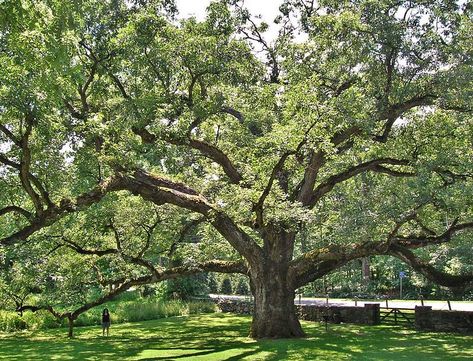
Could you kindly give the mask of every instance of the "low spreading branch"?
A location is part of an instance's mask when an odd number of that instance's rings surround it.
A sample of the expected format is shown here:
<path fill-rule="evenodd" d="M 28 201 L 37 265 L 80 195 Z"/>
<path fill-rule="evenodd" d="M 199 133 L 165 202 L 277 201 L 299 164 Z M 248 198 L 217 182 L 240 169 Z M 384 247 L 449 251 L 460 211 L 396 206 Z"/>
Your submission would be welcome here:
<path fill-rule="evenodd" d="M 393 256 L 401 260 L 410 266 L 416 271 L 420 273 L 430 280 L 440 285 L 448 287 L 459 288 L 465 287 L 473 281 L 473 274 L 455 275 L 449 274 L 438 270 L 433 266 L 417 257 L 413 252 L 406 248 L 399 245 L 392 245 L 390 253 Z"/>
<path fill-rule="evenodd" d="M 417 217 L 416 212 L 411 212 L 400 220 L 388 236 L 386 241 L 380 242 L 368 241 L 352 247 L 347 246 L 335 245 L 313 250 L 291 261 L 290 266 L 290 274 L 296 288 L 321 277 L 335 270 L 353 260 L 376 255 L 391 255 L 403 261 L 432 281 L 441 285 L 452 287 L 464 287 L 473 281 L 473 275 L 452 275 L 438 270 L 420 259 L 410 250 L 450 241 L 453 235 L 464 230 L 473 228 L 473 222 L 460 223 L 454 222 L 446 231 L 439 235 L 435 235 L 400 237 L 394 234 L 408 221 L 416 221 Z"/>
<path fill-rule="evenodd" d="M 0 131 L 4 133 L 9 140 L 14 143 L 17 147 L 21 147 L 21 140 L 12 133 L 5 125 L 1 124 L 0 125 Z"/>
<path fill-rule="evenodd" d="M 40 214 L 36 214 L 30 218 L 29 224 L 10 235 L 0 239 L 0 244 L 5 246 L 14 244 L 25 240 L 35 232 L 52 224 L 68 214 L 82 210 L 88 207 L 92 204 L 99 202 L 106 194 L 114 190 L 118 190 L 120 186 L 118 178 L 110 178 L 92 189 L 88 192 L 84 193 L 72 200 L 68 198 L 65 198 L 60 201 L 59 205 L 51 205 Z"/>
<path fill-rule="evenodd" d="M 98 306 L 112 300 L 119 295 L 133 287 L 160 282 L 169 279 L 180 277 L 184 275 L 190 275 L 205 272 L 237 273 L 246 274 L 248 270 L 246 266 L 243 262 L 234 262 L 214 260 L 192 265 L 187 265 L 173 268 L 166 270 L 159 274 L 146 275 L 123 281 L 120 285 L 92 301 L 86 303 L 71 311 L 58 312 L 52 305 L 22 305 L 15 310 L 18 312 L 28 311 L 35 312 L 42 310 L 46 310 L 59 320 L 67 318 L 69 321 L 69 337 L 73 336 L 72 330 L 74 321 L 83 313 L 94 307 Z"/>
<path fill-rule="evenodd" d="M 368 241 L 358 245 L 345 246 L 335 245 L 313 250 L 297 258 L 290 262 L 290 277 L 294 283 L 294 287 L 298 288 L 335 270 L 353 260 L 373 255 L 379 255 L 386 254 L 386 242 L 378 242 Z"/>
<path fill-rule="evenodd" d="M 161 205 L 167 203 L 202 214 L 231 245 L 244 257 L 255 261 L 263 257 L 260 246 L 245 232 L 226 214 L 215 207 L 204 197 L 185 185 L 167 180 L 155 175 L 150 174 L 142 170 L 137 170 L 131 174 L 120 174 L 120 188 L 129 191 L 134 194 L 139 195 L 144 199 L 152 202 L 157 205 Z"/>

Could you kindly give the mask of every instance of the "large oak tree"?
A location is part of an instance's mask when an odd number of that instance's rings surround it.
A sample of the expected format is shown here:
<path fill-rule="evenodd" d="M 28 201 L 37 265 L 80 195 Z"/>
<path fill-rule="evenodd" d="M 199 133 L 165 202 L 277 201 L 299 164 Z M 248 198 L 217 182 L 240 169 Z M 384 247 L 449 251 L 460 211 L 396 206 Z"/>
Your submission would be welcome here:
<path fill-rule="evenodd" d="M 419 257 L 417 249 L 460 241 L 473 226 L 472 191 L 472 13 L 471 6 L 453 1 L 331 1 L 285 0 L 276 21 L 280 29 L 278 37 L 271 41 L 265 36 L 266 24 L 251 16 L 239 1 L 212 2 L 205 21 L 175 19 L 175 8 L 170 1 L 22 1 L 6 1 L 0 5 L 0 214 L 1 218 L 0 241 L 3 248 L 16 247 L 28 240 L 58 246 L 47 236 L 78 228 L 86 220 L 89 228 L 100 227 L 98 220 L 112 218 L 101 205 L 114 199 L 141 198 L 141 205 L 123 203 L 121 212 L 132 214 L 152 205 L 174 207 L 175 219 L 187 217 L 182 234 L 195 225 L 205 248 L 189 267 L 176 268 L 173 276 L 207 270 L 248 274 L 255 305 L 251 332 L 252 337 L 298 337 L 304 335 L 294 310 L 294 290 L 356 259 L 374 255 L 393 255 L 441 285 L 462 288 L 473 279 L 472 275 L 444 273 Z M 149 273 L 146 283 L 165 279 L 165 268 L 141 244 L 126 260 Z M 82 254 L 122 253 L 121 249 L 62 238 L 69 247 Z M 116 227 L 97 233 L 117 235 Z"/>

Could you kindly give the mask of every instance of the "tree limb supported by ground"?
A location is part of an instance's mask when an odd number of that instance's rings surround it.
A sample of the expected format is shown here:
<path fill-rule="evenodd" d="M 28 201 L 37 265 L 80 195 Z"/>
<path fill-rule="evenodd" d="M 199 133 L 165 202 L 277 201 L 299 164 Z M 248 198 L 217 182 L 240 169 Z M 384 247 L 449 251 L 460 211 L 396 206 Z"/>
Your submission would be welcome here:
<path fill-rule="evenodd" d="M 357 2 L 285 0 L 275 21 L 280 33 L 273 41 L 266 36 L 267 25 L 245 9 L 243 1 L 215 1 L 208 7 L 206 20 L 176 19 L 174 2 L 164 0 L 103 2 L 87 0 L 80 7 L 59 1 L 4 1 L 0 6 L 0 58 L 3 64 L 0 73 L 0 218 L 0 259 L 5 275 L 12 269 L 35 270 L 44 276 L 38 287 L 59 297 L 74 310 L 59 316 L 70 317 L 125 288 L 201 272 L 234 272 L 248 275 L 255 304 L 251 333 L 254 338 L 304 336 L 293 306 L 296 289 L 326 275 L 353 260 L 373 256 L 395 256 L 438 284 L 457 288 L 468 287 L 473 276 L 460 270 L 440 269 L 428 261 L 437 246 L 446 250 L 464 248 L 473 229 L 471 141 L 472 123 L 472 6 L 451 1 L 361 1 Z M 116 280 L 117 288 L 107 293 L 108 280 Z"/>

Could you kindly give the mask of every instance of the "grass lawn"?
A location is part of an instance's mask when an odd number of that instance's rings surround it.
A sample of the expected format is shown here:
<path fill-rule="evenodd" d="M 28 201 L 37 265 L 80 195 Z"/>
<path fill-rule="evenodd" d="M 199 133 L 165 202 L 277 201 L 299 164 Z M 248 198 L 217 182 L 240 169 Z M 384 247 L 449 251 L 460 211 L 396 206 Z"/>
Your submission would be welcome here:
<path fill-rule="evenodd" d="M 79 327 L 75 329 L 76 338 L 67 340 L 65 328 L 32 333 L 0 334 L 0 360 L 197 360 L 354 360 L 473 360 L 473 335 L 467 335 L 436 333 L 423 333 L 398 327 L 380 326 L 330 325 L 327 333 L 324 326 L 318 323 L 304 322 L 303 326 L 308 335 L 306 339 L 265 340 L 257 341 L 247 338 L 250 317 L 219 313 L 181 317 L 174 317 L 152 321 L 112 325 L 110 338 L 102 338 L 100 327 Z"/>

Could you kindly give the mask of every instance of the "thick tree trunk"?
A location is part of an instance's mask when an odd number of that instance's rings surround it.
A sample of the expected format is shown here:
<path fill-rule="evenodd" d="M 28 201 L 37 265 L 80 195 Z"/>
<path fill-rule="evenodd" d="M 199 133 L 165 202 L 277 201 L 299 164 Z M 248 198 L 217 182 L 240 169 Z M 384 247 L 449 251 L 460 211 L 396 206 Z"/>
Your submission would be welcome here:
<path fill-rule="evenodd" d="M 262 264 L 250 269 L 251 286 L 254 299 L 254 304 L 253 319 L 251 329 L 251 337 L 256 338 L 284 338 L 301 337 L 305 335 L 298 320 L 294 303 L 295 291 L 294 287 L 288 277 L 288 264 L 292 257 L 293 243 L 293 235 L 282 232 L 275 233 L 273 232 L 267 234 L 265 238 L 265 259 Z"/>
<path fill-rule="evenodd" d="M 265 282 L 257 281 L 253 286 L 254 306 L 253 317 L 250 336 L 254 338 L 283 338 L 302 337 L 305 335 L 302 329 L 299 321 L 296 315 L 294 301 L 295 291 L 288 289 L 286 283 L 281 278 L 276 275 L 269 275 Z"/>

